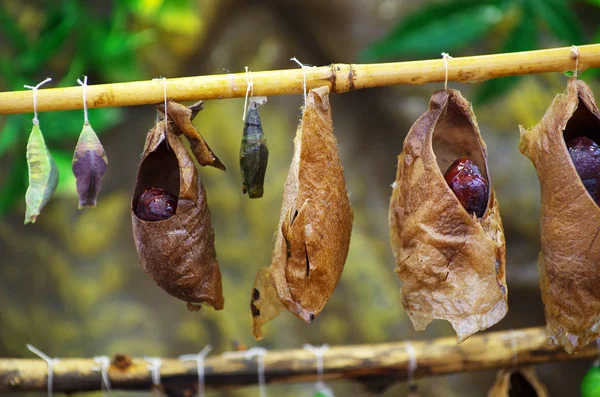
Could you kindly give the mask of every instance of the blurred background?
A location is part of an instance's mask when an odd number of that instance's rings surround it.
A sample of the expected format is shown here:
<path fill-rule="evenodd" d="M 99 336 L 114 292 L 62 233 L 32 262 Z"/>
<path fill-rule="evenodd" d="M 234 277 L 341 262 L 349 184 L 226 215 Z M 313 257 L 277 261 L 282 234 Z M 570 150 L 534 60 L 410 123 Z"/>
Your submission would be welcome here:
<path fill-rule="evenodd" d="M 139 268 L 130 227 L 130 201 L 145 136 L 156 119 L 154 106 L 90 109 L 90 121 L 105 147 L 109 164 L 96 210 L 80 210 L 70 163 L 83 120 L 83 111 L 42 113 L 38 116 L 45 139 L 61 171 L 58 190 L 35 224 L 23 226 L 27 171 L 25 150 L 32 114 L 0 116 L 0 357 L 31 357 L 24 344 L 31 343 L 52 357 L 82 357 L 119 353 L 170 356 L 198 352 L 209 342 L 220 352 L 232 349 L 233 340 L 252 346 L 248 303 L 252 282 L 259 268 L 269 264 L 284 184 L 293 150 L 292 140 L 300 117 L 301 95 L 272 97 L 260 112 L 270 151 L 264 198 L 250 201 L 241 191 L 238 157 L 242 128 L 243 99 L 207 101 L 195 123 L 229 171 L 225 173 L 208 167 L 200 171 L 206 187 L 223 278 L 225 310 L 189 313 L 184 303 L 166 294 Z M 0 91 L 21 90 L 50 76 L 54 81 L 46 86 L 72 86 L 85 74 L 91 84 L 236 72 L 294 68 L 293 56 L 311 65 L 439 58 L 442 51 L 458 56 L 516 51 L 599 42 L 600 1 L 536 0 L 439 1 L 381 0 L 213 0 L 45 1 L 3 0 L 0 4 Z M 343 276 L 323 313 L 309 327 L 285 312 L 269 325 L 261 345 L 270 349 L 300 347 L 303 343 L 364 344 L 455 335 L 448 323 L 436 321 L 424 332 L 416 333 L 401 306 L 388 235 L 388 204 L 402 142 L 412 123 L 427 109 L 430 94 L 444 83 L 371 89 L 332 96 L 333 118 L 355 217 L 350 250 Z M 536 261 L 539 250 L 539 187 L 532 163 L 518 152 L 518 124 L 529 127 L 537 123 L 556 94 L 565 90 L 567 77 L 559 73 L 498 79 L 475 85 L 449 83 L 472 101 L 489 154 L 490 171 L 506 230 L 509 313 L 493 330 L 544 325 Z M 496 375 L 491 371 L 419 380 L 422 396 L 485 396 Z M 575 396 L 590 361 L 582 360 L 538 366 L 538 373 L 552 396 Z M 406 385 L 396 384 L 379 394 L 365 386 L 341 381 L 330 383 L 338 395 L 406 395 Z M 269 395 L 290 396 L 311 395 L 313 384 L 269 386 Z M 209 396 L 256 396 L 254 387 L 224 392 L 209 392 Z M 589 70 L 581 76 L 597 93 L 600 85 L 598 70 Z"/>

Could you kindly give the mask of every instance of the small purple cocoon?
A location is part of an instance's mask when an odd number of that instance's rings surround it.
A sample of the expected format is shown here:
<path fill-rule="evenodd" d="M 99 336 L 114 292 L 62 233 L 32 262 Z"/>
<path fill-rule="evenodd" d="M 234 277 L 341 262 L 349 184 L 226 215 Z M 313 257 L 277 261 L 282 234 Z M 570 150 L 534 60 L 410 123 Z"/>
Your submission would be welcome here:
<path fill-rule="evenodd" d="M 72 169 L 76 180 L 77 191 L 80 197 L 79 208 L 96 206 L 97 198 L 101 188 L 102 178 L 107 168 L 107 164 L 102 156 L 92 150 L 87 150 L 73 165 Z"/>
<path fill-rule="evenodd" d="M 75 151 L 72 164 L 73 173 L 76 179 L 76 186 L 79 197 L 79 209 L 86 207 L 94 208 L 96 206 L 97 198 L 101 188 L 102 178 L 107 169 L 108 162 L 103 148 L 99 140 L 89 124 L 85 124 L 79 138 Z"/>

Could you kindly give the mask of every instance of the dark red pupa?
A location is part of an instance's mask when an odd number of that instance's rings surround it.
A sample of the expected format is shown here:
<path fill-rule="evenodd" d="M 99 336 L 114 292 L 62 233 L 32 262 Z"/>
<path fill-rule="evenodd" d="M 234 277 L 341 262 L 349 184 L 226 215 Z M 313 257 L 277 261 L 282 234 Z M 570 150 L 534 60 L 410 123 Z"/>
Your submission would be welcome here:
<path fill-rule="evenodd" d="M 459 201 L 469 213 L 474 213 L 478 218 L 482 217 L 486 209 L 488 201 L 488 182 L 482 174 L 479 169 L 471 160 L 464 158 L 459 158 L 449 167 L 444 176 L 447 183 Z"/>

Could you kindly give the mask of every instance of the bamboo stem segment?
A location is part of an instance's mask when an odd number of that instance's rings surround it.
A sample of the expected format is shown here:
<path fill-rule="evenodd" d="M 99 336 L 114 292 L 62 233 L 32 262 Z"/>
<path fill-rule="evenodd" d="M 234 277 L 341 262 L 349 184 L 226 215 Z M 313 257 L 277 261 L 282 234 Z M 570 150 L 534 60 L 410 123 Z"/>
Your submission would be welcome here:
<path fill-rule="evenodd" d="M 501 368 L 509 368 L 517 363 L 522 366 L 541 363 L 593 357 L 597 355 L 596 346 L 588 346 L 576 355 L 567 355 L 560 346 L 548 346 L 544 327 L 518 330 L 480 333 L 457 345 L 455 337 L 440 338 L 427 341 L 411 341 L 417 361 L 417 368 L 414 374 L 415 378 L 464 372 L 491 370 Z M 364 345 L 332 347 L 323 355 L 323 380 L 352 379 L 363 382 L 380 381 L 390 382 L 406 380 L 409 372 L 410 359 L 406 342 Z M 318 374 L 313 353 L 302 349 L 269 351 L 265 356 L 265 374 L 267 383 L 313 382 Z M 0 393 L 4 393 L 45 390 L 47 386 L 47 363 L 38 359 L 0 359 Z M 224 388 L 255 384 L 257 379 L 256 361 L 221 356 L 210 356 L 205 361 L 205 381 L 208 388 Z M 101 390 L 101 373 L 91 369 L 97 365 L 92 359 L 61 359 L 54 366 L 54 392 L 69 392 Z M 152 380 L 146 362 L 140 358 L 123 365 L 124 360 L 112 362 L 108 372 L 112 389 L 142 390 L 151 388 Z M 198 380 L 196 364 L 172 359 L 163 359 L 161 369 L 161 384 L 168 390 L 183 390 L 196 388 Z"/>
<path fill-rule="evenodd" d="M 271 96 L 303 93 L 304 71 L 306 75 L 307 90 L 328 84 L 331 92 L 342 93 L 358 89 L 403 84 L 423 84 L 431 82 L 443 82 L 445 78 L 444 59 L 372 64 L 334 64 L 327 66 L 298 69 L 252 72 L 254 96 Z M 571 47 L 522 52 L 454 58 L 448 61 L 448 81 L 474 83 L 497 77 L 552 72 L 563 72 L 575 69 L 576 60 L 571 57 Z M 167 79 L 167 97 L 177 101 L 242 97 L 246 95 L 247 83 L 245 73 L 237 73 Z M 87 86 L 87 108 L 140 105 L 160 103 L 164 99 L 163 80 L 153 80 Z M 38 112 L 82 109 L 82 87 L 74 87 L 38 90 Z M 31 91 L 0 92 L 0 114 L 9 114 L 33 112 L 33 100 Z M 600 67 L 600 44 L 579 46 L 578 68 L 580 72 L 593 67 Z"/>

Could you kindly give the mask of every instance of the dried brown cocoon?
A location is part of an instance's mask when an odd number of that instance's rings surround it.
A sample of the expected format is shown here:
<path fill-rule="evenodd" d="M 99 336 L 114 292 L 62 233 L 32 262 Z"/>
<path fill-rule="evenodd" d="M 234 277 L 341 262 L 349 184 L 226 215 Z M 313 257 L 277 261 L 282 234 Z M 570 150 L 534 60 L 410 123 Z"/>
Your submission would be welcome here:
<path fill-rule="evenodd" d="M 253 322 L 253 333 L 256 339 L 262 339 L 261 327 L 285 308 L 308 324 L 320 313 L 332 293 L 341 275 L 348 251 L 353 219 L 353 215 L 345 185 L 344 172 L 339 157 L 336 139 L 334 135 L 329 100 L 329 88 L 325 86 L 312 90 L 308 93 L 301 123 L 298 128 L 294 142 L 294 154 L 285 186 L 281 214 L 271 266 L 260 270 L 256 278 L 252 292 L 251 307 Z"/>
<path fill-rule="evenodd" d="M 445 319 L 451 323 L 456 332 L 459 343 L 478 331 L 491 327 L 503 318 L 507 312 L 507 290 L 505 278 L 505 240 L 497 203 L 488 172 L 486 149 L 470 104 L 457 90 L 439 90 L 432 95 L 428 111 L 415 122 L 405 140 L 402 152 L 398 158 L 398 168 L 389 210 L 390 238 L 397 265 L 396 271 L 403 283 L 401 291 L 404 306 L 416 330 L 424 330 L 433 319 Z M 454 160 L 461 157 L 468 158 L 477 165 L 489 184 L 489 197 L 487 207 L 481 219 L 467 212 L 450 189 L 442 174 Z"/>
<path fill-rule="evenodd" d="M 208 145 L 200 133 L 192 122 L 199 111 L 203 109 L 203 101 L 200 101 L 188 107 L 169 99 L 167 106 L 167 114 L 176 127 L 174 131 L 179 135 L 183 134 L 188 138 L 192 152 L 201 166 L 209 165 L 224 171 L 227 169 L 221 162 Z M 156 108 L 164 115 L 164 104 L 159 104 Z"/>
<path fill-rule="evenodd" d="M 572 78 L 565 93 L 557 96 L 539 124 L 527 131 L 521 127 L 520 151 L 531 159 L 537 171 L 541 189 L 541 252 L 538 260 L 542 298 L 545 306 L 546 326 L 548 337 L 555 344 L 562 345 L 567 352 L 573 353 L 600 336 L 600 255 L 600 210 L 587 191 L 577 173 L 567 149 L 565 142 L 578 136 L 587 136 L 600 143 L 600 115 L 589 87 L 581 81 Z"/>
<path fill-rule="evenodd" d="M 488 397 L 548 397 L 547 389 L 538 378 L 533 367 L 526 367 L 513 370 L 500 370 L 497 374 L 496 382 L 488 393 Z"/>
<path fill-rule="evenodd" d="M 165 132 L 165 121 L 161 120 L 148 133 L 136 183 L 131 212 L 135 245 L 143 268 L 155 281 L 158 285 L 171 295 L 188 303 L 188 308 L 193 311 L 199 308 L 191 304 L 205 303 L 219 310 L 223 308 L 224 302 L 222 291 L 221 276 L 214 245 L 214 235 L 205 191 L 192 159 L 186 150 L 179 136 L 175 122 L 169 122 Z M 141 195 L 147 190 L 154 187 L 161 188 L 178 195 L 176 213 L 168 219 L 158 221 L 145 221 L 139 218 L 134 211 Z"/>

